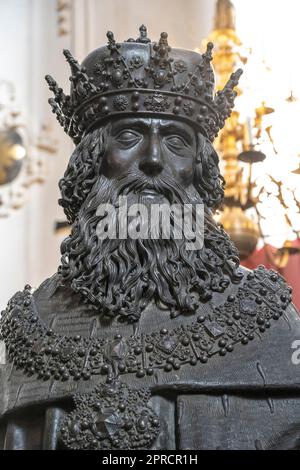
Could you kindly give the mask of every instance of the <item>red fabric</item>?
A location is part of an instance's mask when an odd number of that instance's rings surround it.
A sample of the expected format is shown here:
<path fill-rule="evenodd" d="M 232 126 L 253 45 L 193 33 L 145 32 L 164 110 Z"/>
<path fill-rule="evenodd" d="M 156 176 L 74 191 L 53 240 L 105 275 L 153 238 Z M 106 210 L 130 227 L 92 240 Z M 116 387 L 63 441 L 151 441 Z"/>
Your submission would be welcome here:
<path fill-rule="evenodd" d="M 240 264 L 250 269 L 254 269 L 261 264 L 265 266 L 266 268 L 275 270 L 282 274 L 288 283 L 293 289 L 293 302 L 300 312 L 300 254 L 290 255 L 288 261 L 287 265 L 283 268 L 277 268 L 272 262 L 272 254 L 275 253 L 276 249 L 270 245 L 266 245 L 266 246 L 256 251 Z M 293 242 L 293 246 L 300 247 L 300 239 L 298 239 Z"/>

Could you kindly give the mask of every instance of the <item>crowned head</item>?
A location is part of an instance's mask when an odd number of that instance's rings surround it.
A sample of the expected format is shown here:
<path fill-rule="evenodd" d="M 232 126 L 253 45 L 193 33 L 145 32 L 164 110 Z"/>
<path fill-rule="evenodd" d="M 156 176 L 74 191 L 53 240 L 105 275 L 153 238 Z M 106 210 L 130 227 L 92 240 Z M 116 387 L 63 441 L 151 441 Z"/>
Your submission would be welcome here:
<path fill-rule="evenodd" d="M 214 74 L 211 66 L 212 45 L 208 44 L 206 52 L 201 55 L 194 52 L 171 48 L 166 33 L 162 33 L 157 44 L 150 41 L 145 27 L 141 27 L 139 38 L 116 43 L 113 33 L 107 32 L 108 44 L 94 51 L 79 65 L 68 51 L 64 52 L 72 70 L 70 95 L 66 95 L 49 75 L 47 80 L 56 97 L 50 101 L 59 121 L 76 145 L 64 176 L 60 182 L 62 197 L 60 201 L 69 222 L 73 225 L 71 234 L 62 244 L 62 263 L 59 271 L 63 285 L 68 285 L 108 316 L 137 321 L 146 305 L 153 300 L 168 307 L 173 315 L 194 312 L 201 301 L 208 301 L 214 292 L 223 292 L 230 283 L 240 281 L 237 251 L 227 235 L 212 218 L 212 213 L 222 202 L 224 180 L 220 174 L 218 157 L 212 145 L 213 140 L 231 112 L 240 70 L 232 76 L 223 90 L 214 95 Z M 129 204 L 144 203 L 150 211 L 156 203 L 184 208 L 185 204 L 204 207 L 203 247 L 187 253 L 185 237 L 178 239 L 173 234 L 166 240 L 159 229 L 160 237 L 99 239 L 97 229 L 115 219 L 106 212 L 100 213 L 99 207 L 113 206 L 114 214 L 121 213 L 119 196 L 126 196 Z M 172 214 L 172 227 L 176 225 Z"/>

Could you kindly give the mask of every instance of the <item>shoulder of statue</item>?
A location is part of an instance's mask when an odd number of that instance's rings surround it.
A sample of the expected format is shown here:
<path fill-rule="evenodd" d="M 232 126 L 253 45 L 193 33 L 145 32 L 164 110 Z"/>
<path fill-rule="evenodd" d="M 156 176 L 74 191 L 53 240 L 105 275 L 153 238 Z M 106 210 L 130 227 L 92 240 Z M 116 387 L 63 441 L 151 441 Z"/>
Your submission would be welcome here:
<path fill-rule="evenodd" d="M 243 281 L 218 302 L 214 302 L 200 313 L 191 318 L 175 318 L 156 330 L 140 331 L 131 335 L 90 335 L 85 337 L 70 331 L 54 330 L 44 321 L 37 307 L 49 310 L 49 284 L 41 285 L 37 302 L 28 285 L 11 299 L 0 321 L 0 338 L 6 346 L 8 379 L 11 391 L 10 406 L 15 406 L 16 401 L 33 401 L 33 394 L 36 393 L 36 400 L 70 396 L 78 390 L 88 390 L 111 374 L 112 365 L 118 369 L 121 379 L 136 386 L 146 385 L 155 390 L 161 387 L 178 387 L 180 382 L 183 391 L 191 383 L 198 388 L 210 386 L 234 387 L 273 386 L 277 384 L 292 387 L 295 374 L 300 372 L 300 366 L 291 373 L 292 363 L 292 342 L 300 339 L 300 318 L 291 303 L 291 290 L 281 276 L 260 266 L 254 271 L 245 271 Z"/>
<path fill-rule="evenodd" d="M 262 265 L 253 270 L 242 268 L 244 277 L 242 282 L 237 288 L 234 296 L 228 296 L 227 301 L 237 298 L 236 307 L 238 311 L 237 315 L 243 319 L 243 324 L 252 317 L 258 326 L 257 333 L 263 333 L 268 330 L 272 330 L 272 326 L 275 325 L 274 320 L 281 320 L 280 322 L 276 321 L 276 327 L 273 332 L 279 337 L 281 331 L 287 341 L 290 336 L 289 332 L 300 335 L 300 315 L 296 308 L 292 302 L 292 289 L 287 283 L 283 276 L 271 269 L 267 269 Z M 279 350 L 282 343 L 277 345 Z M 264 335 L 261 335 L 262 340 Z M 265 342 L 261 341 L 262 345 Z"/>

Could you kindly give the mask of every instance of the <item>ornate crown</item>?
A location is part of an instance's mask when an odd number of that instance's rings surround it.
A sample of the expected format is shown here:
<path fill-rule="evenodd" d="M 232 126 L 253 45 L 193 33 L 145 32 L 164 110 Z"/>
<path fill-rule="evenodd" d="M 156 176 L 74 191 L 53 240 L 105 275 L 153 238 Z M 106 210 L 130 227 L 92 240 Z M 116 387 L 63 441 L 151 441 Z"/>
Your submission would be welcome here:
<path fill-rule="evenodd" d="M 153 43 L 147 36 L 147 29 L 141 25 L 139 39 L 129 39 L 121 44 L 116 42 L 112 32 L 107 33 L 108 45 L 95 50 L 79 65 L 68 50 L 64 50 L 64 54 L 71 68 L 71 96 L 66 95 L 51 76 L 47 75 L 46 80 L 55 97 L 48 100 L 64 131 L 78 144 L 84 135 L 97 125 L 114 116 L 138 115 L 143 116 L 152 114 L 184 120 L 195 126 L 211 140 L 215 138 L 219 131 L 224 126 L 226 118 L 230 116 L 236 94 L 234 90 L 242 73 L 241 68 L 232 74 L 224 89 L 214 94 L 215 82 L 213 70 L 211 65 L 213 44 L 208 42 L 206 52 L 201 55 L 192 51 L 171 48 L 167 40 L 168 34 L 162 32 L 158 43 Z"/>

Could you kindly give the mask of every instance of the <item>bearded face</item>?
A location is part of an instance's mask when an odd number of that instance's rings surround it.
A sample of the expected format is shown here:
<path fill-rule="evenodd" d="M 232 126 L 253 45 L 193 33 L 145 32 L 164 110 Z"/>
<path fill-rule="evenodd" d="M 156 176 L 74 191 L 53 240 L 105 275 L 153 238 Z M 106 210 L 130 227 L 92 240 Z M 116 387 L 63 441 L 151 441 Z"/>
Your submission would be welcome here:
<path fill-rule="evenodd" d="M 209 301 L 214 291 L 223 292 L 231 282 L 238 282 L 241 276 L 238 271 L 238 257 L 236 249 L 226 234 L 213 220 L 212 211 L 220 204 L 223 194 L 222 180 L 218 167 L 218 158 L 211 145 L 201 134 L 197 134 L 190 125 L 176 120 L 123 118 L 113 121 L 103 129 L 97 129 L 85 137 L 72 156 L 67 170 L 60 184 L 62 195 L 61 203 L 69 220 L 73 225 L 71 235 L 62 244 L 62 263 L 59 270 L 62 284 L 71 286 L 75 291 L 80 293 L 104 315 L 132 322 L 137 321 L 150 301 L 170 311 L 171 316 L 194 313 L 201 302 Z M 154 204 L 204 206 L 204 239 L 202 249 L 188 250 L 185 236 L 176 239 L 172 230 L 168 239 L 163 237 L 161 227 L 156 238 L 147 237 L 131 238 L 100 238 L 96 228 L 111 216 L 107 213 L 99 215 L 99 206 L 109 203 L 118 214 L 120 196 L 128 198 L 128 205 L 141 202 L 149 211 Z M 175 225 L 174 214 L 171 218 L 171 226 Z M 193 211 L 192 216 L 194 222 L 195 215 Z"/>

